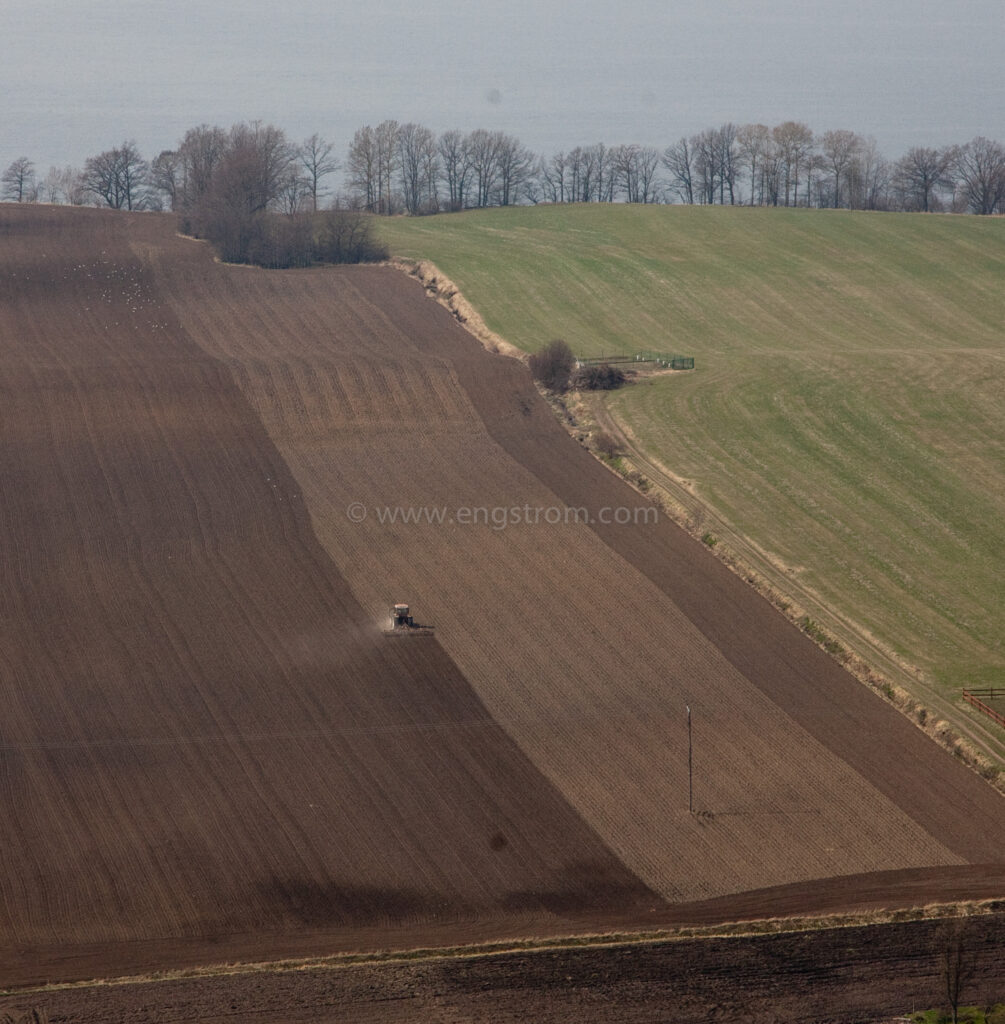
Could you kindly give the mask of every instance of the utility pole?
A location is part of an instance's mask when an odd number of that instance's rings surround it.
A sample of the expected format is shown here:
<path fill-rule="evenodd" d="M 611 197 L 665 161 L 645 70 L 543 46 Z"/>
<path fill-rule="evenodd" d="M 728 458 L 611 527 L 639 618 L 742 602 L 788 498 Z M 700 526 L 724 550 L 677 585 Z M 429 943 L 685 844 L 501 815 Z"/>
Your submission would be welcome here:
<path fill-rule="evenodd" d="M 688 730 L 688 795 L 689 793 L 688 805 L 689 813 L 693 813 L 693 775 L 692 766 L 693 762 L 692 755 L 692 722 L 690 705 L 686 705 Z"/>

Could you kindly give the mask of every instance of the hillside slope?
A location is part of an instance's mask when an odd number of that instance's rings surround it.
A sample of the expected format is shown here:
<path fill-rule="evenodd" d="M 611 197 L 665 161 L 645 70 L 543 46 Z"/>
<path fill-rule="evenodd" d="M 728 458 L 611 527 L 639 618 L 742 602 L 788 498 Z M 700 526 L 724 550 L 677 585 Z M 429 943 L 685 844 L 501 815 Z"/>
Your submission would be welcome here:
<path fill-rule="evenodd" d="M 997 553 L 1005 546 L 1005 418 L 1001 415 L 1005 343 L 1005 220 L 988 218 L 786 210 L 596 207 L 530 208 L 382 222 L 381 230 L 398 254 L 433 260 L 500 335 L 529 351 L 558 335 L 584 356 L 652 349 L 695 355 L 697 369 L 624 389 L 607 404 L 647 459 L 681 482 L 685 504 L 746 538 L 773 568 L 772 582 L 870 662 L 880 650 L 883 670 L 939 709 L 983 734 L 992 751 L 1005 745 L 961 699 L 961 687 L 1005 684 L 1005 654 L 1001 646 L 1005 586 Z M 924 670 L 920 680 L 900 663 Z"/>
<path fill-rule="evenodd" d="M 432 935 L 515 934 L 593 926 L 607 914 L 640 924 L 673 902 L 874 871 L 1001 862 L 1005 843 L 1001 798 L 843 672 L 672 523 L 602 524 L 602 510 L 636 506 L 639 498 L 565 435 L 517 362 L 486 353 L 409 279 L 386 267 L 274 273 L 216 264 L 205 246 L 176 236 L 168 217 L 0 208 L 3 465 L 4 658 L 0 793 L 5 818 L 20 825 L 0 850 L 4 968 L 73 972 L 73 955 L 116 963 L 147 942 L 145 956 L 208 956 L 371 943 L 418 944 Z M 389 602 L 403 599 L 437 628 L 436 640 L 387 640 L 379 633 Z M 512 509 L 583 507 L 592 522 L 517 524 Z M 445 522 L 380 523 L 381 507 L 445 508 Z M 688 814 L 685 703 L 695 712 L 695 811 Z M 465 523 L 461 509 L 508 509 L 509 523 Z"/>

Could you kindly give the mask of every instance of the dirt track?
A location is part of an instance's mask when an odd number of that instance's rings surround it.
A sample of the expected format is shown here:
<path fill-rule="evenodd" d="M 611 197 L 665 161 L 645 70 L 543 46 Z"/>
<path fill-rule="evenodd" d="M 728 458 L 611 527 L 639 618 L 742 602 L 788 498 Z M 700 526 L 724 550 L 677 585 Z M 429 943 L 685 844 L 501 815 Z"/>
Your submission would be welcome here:
<path fill-rule="evenodd" d="M 20 828 L 0 852 L 0 970 L 13 980 L 115 972 L 129 960 L 179 962 L 371 943 L 422 944 L 439 929 L 469 937 L 573 930 L 610 917 L 647 923 L 677 902 L 851 874 L 944 865 L 916 895 L 934 898 L 956 865 L 1005 862 L 1005 819 L 1000 798 L 844 673 L 675 526 L 379 525 L 379 506 L 636 506 L 638 499 L 565 435 L 517 363 L 481 350 L 415 282 L 385 267 L 275 274 L 214 264 L 202 245 L 174 236 L 167 218 L 0 208 L 0 387 L 3 427 L 0 563 L 4 569 L 0 807 Z M 404 599 L 438 628 L 436 640 L 384 641 L 378 627 L 388 602 Z M 684 703 L 695 709 L 697 816 L 687 814 Z M 345 517 L 351 501 L 369 510 L 362 525 Z"/>

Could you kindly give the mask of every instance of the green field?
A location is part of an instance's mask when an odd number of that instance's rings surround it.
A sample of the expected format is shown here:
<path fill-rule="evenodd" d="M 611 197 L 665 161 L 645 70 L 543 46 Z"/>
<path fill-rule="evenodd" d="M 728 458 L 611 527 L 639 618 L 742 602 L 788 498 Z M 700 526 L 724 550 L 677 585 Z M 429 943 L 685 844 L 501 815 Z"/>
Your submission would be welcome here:
<path fill-rule="evenodd" d="M 858 632 L 920 670 L 956 708 L 960 722 L 970 714 L 957 699 L 962 686 L 1005 685 L 1002 627 L 1005 604 L 1005 219 L 773 209 L 595 206 L 509 209 L 380 222 L 381 233 L 397 255 L 430 259 L 457 284 L 493 331 L 529 351 L 552 337 L 563 337 L 582 356 L 653 349 L 696 356 L 696 371 L 653 378 L 612 395 L 608 405 L 650 457 L 687 481 L 709 509 L 771 557 L 781 591 L 789 581 Z"/>

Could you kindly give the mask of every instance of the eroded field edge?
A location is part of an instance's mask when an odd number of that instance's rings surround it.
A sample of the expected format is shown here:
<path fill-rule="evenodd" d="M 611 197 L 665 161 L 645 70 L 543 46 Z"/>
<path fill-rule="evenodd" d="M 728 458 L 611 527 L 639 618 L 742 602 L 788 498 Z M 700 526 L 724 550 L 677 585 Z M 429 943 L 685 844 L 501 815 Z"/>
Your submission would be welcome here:
<path fill-rule="evenodd" d="M 944 921 L 1005 915 L 1005 899 L 991 899 L 937 903 L 905 909 L 849 912 L 822 915 L 770 918 L 638 931 L 619 931 L 503 940 L 466 945 L 336 954 L 269 961 L 230 962 L 152 972 L 144 974 L 66 982 L 20 988 L 0 989 L 0 997 L 25 996 L 85 989 L 138 986 L 166 982 L 265 974 L 276 974 L 353 968 L 360 966 L 470 960 L 482 958 L 552 952 L 580 948 L 630 948 L 680 942 L 726 939 L 743 940 L 762 936 L 832 931 L 868 926 L 896 925 L 924 921 Z"/>

